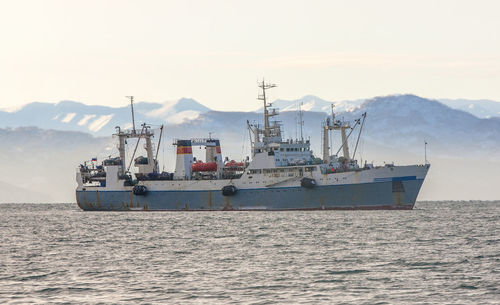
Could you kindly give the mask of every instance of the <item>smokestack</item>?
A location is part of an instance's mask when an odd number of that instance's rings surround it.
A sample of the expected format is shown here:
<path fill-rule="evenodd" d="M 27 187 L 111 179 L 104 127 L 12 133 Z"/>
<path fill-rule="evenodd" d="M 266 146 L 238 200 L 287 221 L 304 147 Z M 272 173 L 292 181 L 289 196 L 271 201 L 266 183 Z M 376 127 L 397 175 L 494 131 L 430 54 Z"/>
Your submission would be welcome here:
<path fill-rule="evenodd" d="M 192 151 L 192 144 L 191 140 L 177 140 L 177 149 L 176 166 L 174 176 L 175 179 L 190 179 L 191 177 L 192 164 L 193 160 Z"/>

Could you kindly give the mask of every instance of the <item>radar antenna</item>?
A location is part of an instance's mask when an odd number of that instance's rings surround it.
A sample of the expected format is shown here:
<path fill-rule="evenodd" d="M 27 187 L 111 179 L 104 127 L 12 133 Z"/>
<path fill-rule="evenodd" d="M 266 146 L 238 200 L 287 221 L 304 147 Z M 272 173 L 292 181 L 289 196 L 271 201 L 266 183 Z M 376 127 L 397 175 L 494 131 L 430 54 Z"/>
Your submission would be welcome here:
<path fill-rule="evenodd" d="M 135 123 L 134 110 L 133 105 L 133 101 L 134 97 L 132 96 L 127 96 L 125 97 L 130 99 L 131 106 L 132 120 L 132 130 L 133 134 L 136 134 Z"/>

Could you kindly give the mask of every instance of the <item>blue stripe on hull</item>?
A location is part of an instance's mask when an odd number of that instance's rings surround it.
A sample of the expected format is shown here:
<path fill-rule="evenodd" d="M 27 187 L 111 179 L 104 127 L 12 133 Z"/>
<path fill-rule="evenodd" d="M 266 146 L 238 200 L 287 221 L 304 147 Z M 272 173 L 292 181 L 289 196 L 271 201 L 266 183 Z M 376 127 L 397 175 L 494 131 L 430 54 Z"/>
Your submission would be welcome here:
<path fill-rule="evenodd" d="M 404 185 L 404 192 L 393 192 L 393 182 L 383 182 L 359 184 L 318 186 L 312 190 L 300 187 L 284 188 L 252 189 L 241 189 L 233 196 L 222 196 L 222 191 L 148 191 L 145 196 L 133 196 L 130 191 L 76 191 L 77 203 L 83 210 L 168 210 L 172 211 L 181 210 L 304 210 L 327 209 L 412 209 L 423 181 L 419 179 L 398 180 Z"/>
<path fill-rule="evenodd" d="M 416 178 L 416 176 L 406 176 L 402 177 L 397 177 L 379 178 L 374 178 L 373 182 L 383 182 L 398 181 L 415 180 Z"/>

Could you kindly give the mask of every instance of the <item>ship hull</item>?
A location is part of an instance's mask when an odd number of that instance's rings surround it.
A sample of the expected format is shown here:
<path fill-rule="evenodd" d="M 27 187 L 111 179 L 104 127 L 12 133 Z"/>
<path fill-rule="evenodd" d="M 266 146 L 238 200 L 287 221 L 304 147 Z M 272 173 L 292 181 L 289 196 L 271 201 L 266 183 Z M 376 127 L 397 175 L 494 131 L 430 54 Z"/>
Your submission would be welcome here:
<path fill-rule="evenodd" d="M 223 196 L 221 190 L 152 190 L 143 195 L 135 195 L 129 190 L 77 190 L 76 195 L 78 205 L 82 210 L 97 211 L 108 211 L 112 210 L 123 211 L 207 211 L 241 210 L 246 211 L 275 210 L 344 210 L 359 209 L 364 210 L 385 209 L 389 210 L 396 209 L 405 210 L 412 209 L 424 179 L 415 178 L 395 181 L 390 179 L 388 181 L 334 185 L 319 185 L 311 189 L 298 186 L 248 189 L 239 189 L 233 196 Z"/>

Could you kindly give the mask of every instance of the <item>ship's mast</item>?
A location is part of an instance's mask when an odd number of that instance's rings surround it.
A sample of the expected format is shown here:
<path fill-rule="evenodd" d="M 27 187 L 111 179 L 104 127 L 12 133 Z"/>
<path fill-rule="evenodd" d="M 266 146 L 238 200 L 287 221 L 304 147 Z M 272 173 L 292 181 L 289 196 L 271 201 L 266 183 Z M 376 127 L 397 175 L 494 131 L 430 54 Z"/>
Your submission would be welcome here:
<path fill-rule="evenodd" d="M 342 142 L 343 155 L 346 160 L 348 161 L 350 160 L 348 143 L 347 141 L 348 137 L 346 134 L 346 129 L 351 127 L 347 124 L 347 125 L 340 126 Z"/>
<path fill-rule="evenodd" d="M 269 112 L 268 107 L 272 107 L 272 104 L 268 104 L 266 98 L 266 90 L 276 87 L 276 85 L 274 84 L 265 83 L 264 78 L 261 83 L 260 82 L 258 86 L 262 89 L 262 95 L 258 95 L 258 100 L 262 100 L 264 104 L 264 137 L 269 137 L 271 134 L 271 128 L 269 122 L 269 118 L 278 114 L 276 112 L 273 108 L 273 112 Z"/>
<path fill-rule="evenodd" d="M 333 109 L 335 106 L 332 102 L 331 107 L 331 118 L 327 118 L 324 124 L 323 129 L 323 160 L 324 164 L 329 162 L 330 153 L 329 132 L 329 131 L 334 129 L 335 119 L 335 115 Z"/>
<path fill-rule="evenodd" d="M 304 142 L 303 133 L 303 128 L 304 124 L 303 117 L 303 113 L 301 109 L 302 104 L 303 105 L 302 101 L 299 105 L 299 116 L 300 132 L 300 138 L 302 143 Z"/>
<path fill-rule="evenodd" d="M 328 117 L 323 127 L 323 162 L 328 163 L 330 158 L 330 154 L 329 150 L 330 146 L 329 139 L 329 134 L 330 130 L 339 130 L 341 134 L 342 144 L 337 153 L 341 150 L 343 150 L 343 156 L 347 161 L 351 160 L 349 152 L 348 142 L 347 141 L 355 126 L 360 123 L 357 119 L 356 124 L 352 129 L 349 122 L 343 121 L 338 121 L 340 120 L 335 121 L 335 114 L 333 110 L 334 106 L 332 103 L 332 108 L 331 117 Z M 346 131 L 347 129 L 351 129 L 351 131 L 347 136 Z"/>
<path fill-rule="evenodd" d="M 117 131 L 116 135 L 117 135 L 119 139 L 119 143 L 118 148 L 120 159 L 121 165 L 119 169 L 119 174 L 121 175 L 125 174 L 125 161 L 126 163 L 125 156 L 125 148 L 126 134 L 123 132 L 121 130 L 119 126 L 116 126 Z"/>
<path fill-rule="evenodd" d="M 253 129 L 251 124 L 250 124 L 248 120 L 247 121 L 247 126 L 249 134 L 250 145 L 250 149 L 252 157 L 254 156 L 254 141 L 258 141 L 258 135 Z M 252 134 L 254 134 L 254 140 L 252 140 Z"/>
<path fill-rule="evenodd" d="M 155 172 L 156 168 L 155 160 L 153 156 L 153 150 L 151 138 L 151 134 L 148 129 L 151 126 L 147 126 L 145 122 L 143 124 L 145 131 L 145 136 L 144 134 L 146 144 L 145 147 L 147 155 L 149 170 L 148 172 Z"/>
<path fill-rule="evenodd" d="M 135 124 L 134 110 L 133 105 L 133 101 L 134 97 L 132 96 L 128 96 L 126 97 L 130 99 L 131 106 L 132 120 L 132 131 L 134 135 L 136 133 Z"/>
<path fill-rule="evenodd" d="M 118 149 L 120 157 L 121 166 L 119 170 L 119 174 L 121 175 L 125 174 L 126 170 L 125 165 L 126 160 L 125 159 L 125 146 L 126 138 L 130 137 L 130 134 L 127 133 L 122 131 L 118 125 L 117 127 L 115 127 L 117 130 L 116 136 L 117 135 L 119 139 Z M 130 100 L 132 119 L 132 135 L 136 135 L 135 124 L 134 112 L 133 105 L 133 101 L 134 97 L 132 96 L 127 96 L 125 97 L 130 99 Z"/>
<path fill-rule="evenodd" d="M 118 126 L 116 127 L 117 131 L 116 135 L 118 136 L 119 140 L 118 148 L 120 156 L 121 166 L 119 172 L 120 175 L 122 175 L 129 171 L 134 159 L 135 154 L 141 138 L 144 138 L 146 143 L 145 148 L 147 152 L 147 156 L 148 162 L 146 166 L 140 165 L 144 168 L 142 170 L 148 173 L 151 173 L 157 171 L 157 163 L 158 149 L 156 152 L 156 157 L 154 157 L 153 152 L 153 148 L 151 138 L 154 134 L 149 130 L 150 126 L 148 126 L 144 123 L 142 126 L 141 132 L 138 134 L 135 128 L 135 118 L 133 104 L 134 96 L 127 96 L 130 101 L 131 110 L 132 118 L 132 131 L 127 132 L 120 129 Z M 126 163 L 125 157 L 125 146 L 127 138 L 137 138 L 137 142 L 135 147 L 134 152 L 130 160 L 128 167 L 125 167 Z M 160 131 L 163 132 L 163 124 Z M 159 141 L 158 146 L 159 148 L 160 143 Z M 161 142 L 161 135 L 160 140 Z"/>

